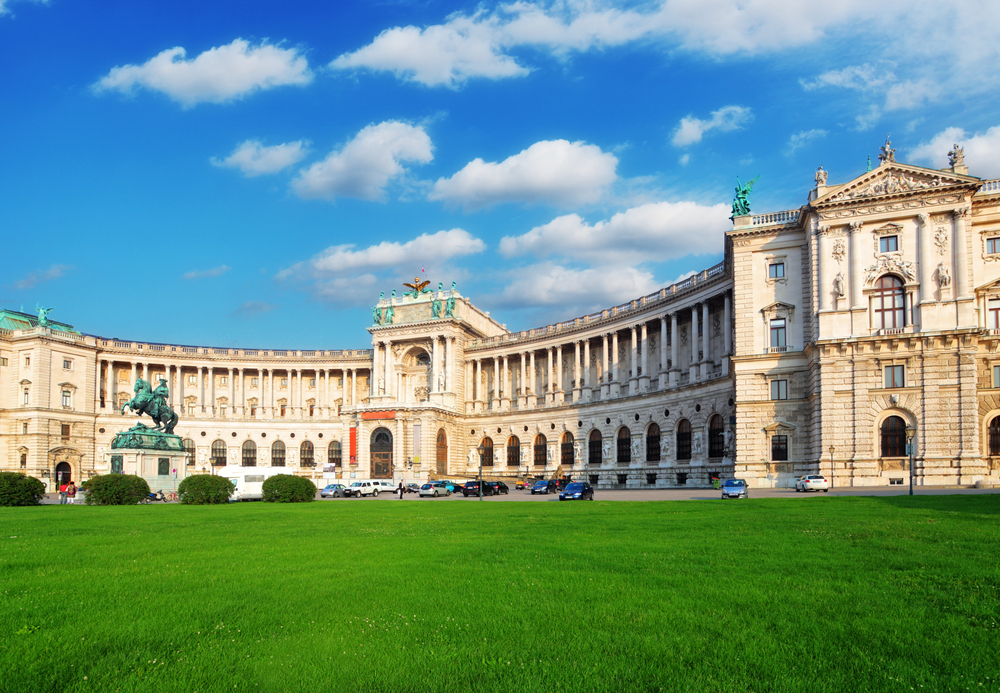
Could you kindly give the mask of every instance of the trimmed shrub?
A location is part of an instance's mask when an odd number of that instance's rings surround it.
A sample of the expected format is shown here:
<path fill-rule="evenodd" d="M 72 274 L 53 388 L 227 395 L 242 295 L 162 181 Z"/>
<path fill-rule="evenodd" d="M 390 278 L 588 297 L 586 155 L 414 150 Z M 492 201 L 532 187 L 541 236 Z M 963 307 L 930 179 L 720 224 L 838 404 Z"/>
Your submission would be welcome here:
<path fill-rule="evenodd" d="M 41 499 L 45 493 L 45 485 L 39 480 L 19 472 L 0 472 L 0 506 L 28 506 L 39 505 Z"/>
<path fill-rule="evenodd" d="M 309 479 L 291 475 L 275 475 L 263 481 L 262 496 L 264 501 L 285 503 L 300 502 L 307 502 L 315 500 L 316 487 Z"/>
<path fill-rule="evenodd" d="M 221 504 L 227 502 L 235 489 L 233 482 L 223 477 L 205 474 L 198 474 L 186 478 L 178 485 L 178 495 L 182 504 Z"/>
<path fill-rule="evenodd" d="M 90 505 L 134 505 L 150 494 L 150 489 L 146 481 L 139 476 L 120 474 L 109 474 L 95 476 L 85 481 L 81 487 L 85 492 L 85 504 Z"/>

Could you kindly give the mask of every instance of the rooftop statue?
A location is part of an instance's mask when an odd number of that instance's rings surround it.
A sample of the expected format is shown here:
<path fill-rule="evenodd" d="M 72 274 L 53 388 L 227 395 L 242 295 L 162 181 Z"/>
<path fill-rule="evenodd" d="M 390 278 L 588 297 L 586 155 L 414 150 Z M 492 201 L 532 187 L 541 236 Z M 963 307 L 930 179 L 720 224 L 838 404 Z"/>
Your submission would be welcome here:
<path fill-rule="evenodd" d="M 36 309 L 38 312 L 38 325 L 44 327 L 49 325 L 49 321 L 47 317 L 48 313 L 54 309 L 52 307 L 48 308 L 43 307 L 36 304 Z"/>
<path fill-rule="evenodd" d="M 879 159 L 881 163 L 895 162 L 895 149 L 891 147 L 891 141 L 888 135 L 885 144 L 880 149 Z"/>
<path fill-rule="evenodd" d="M 136 380 L 134 388 L 135 397 L 121 406 L 121 414 L 127 407 L 138 415 L 146 414 L 151 417 L 156 425 L 154 430 L 162 431 L 167 434 L 173 434 L 174 428 L 178 422 L 178 415 L 166 402 L 169 393 L 165 380 L 161 379 L 159 384 L 155 389 L 151 389 L 150 384 L 142 378 Z"/>
<path fill-rule="evenodd" d="M 385 317 L 384 324 L 389 325 L 393 324 L 394 318 L 394 306 L 390 304 L 385 312 Z"/>
<path fill-rule="evenodd" d="M 412 294 L 413 298 L 418 298 L 421 293 L 429 293 L 431 289 L 427 288 L 431 282 L 428 280 L 420 281 L 419 277 L 415 277 L 413 283 L 404 283 L 403 285 L 411 289 L 411 291 L 403 294 L 406 295 Z"/>
<path fill-rule="evenodd" d="M 817 170 L 815 177 L 815 181 L 817 186 L 826 185 L 828 174 L 827 170 L 826 172 L 821 165 Z"/>
<path fill-rule="evenodd" d="M 748 197 L 755 183 L 760 177 L 759 175 L 745 184 L 741 184 L 737 176 L 737 186 L 735 190 L 735 196 L 732 205 L 732 211 L 733 217 L 750 215 L 750 207 Z"/>
<path fill-rule="evenodd" d="M 455 317 L 456 299 L 452 297 L 446 300 L 445 307 L 445 311 L 444 316 L 447 318 Z"/>
<path fill-rule="evenodd" d="M 961 147 L 956 143 L 951 151 L 948 151 L 949 163 L 952 167 L 957 166 L 964 166 L 964 148 Z"/>
<path fill-rule="evenodd" d="M 442 302 L 438 299 L 434 299 L 432 303 L 432 318 L 440 318 L 442 309 Z"/>
<path fill-rule="evenodd" d="M 373 324 L 378 325 L 382 325 L 382 312 L 380 307 L 377 305 L 372 307 Z"/>

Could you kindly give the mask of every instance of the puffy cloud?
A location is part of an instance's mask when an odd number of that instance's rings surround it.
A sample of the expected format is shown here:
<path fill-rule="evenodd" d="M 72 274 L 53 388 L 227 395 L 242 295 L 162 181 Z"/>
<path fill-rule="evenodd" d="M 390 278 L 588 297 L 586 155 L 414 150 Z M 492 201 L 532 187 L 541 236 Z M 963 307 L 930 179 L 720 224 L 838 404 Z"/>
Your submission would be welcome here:
<path fill-rule="evenodd" d="M 672 138 L 673 146 L 682 147 L 699 142 L 707 131 L 717 130 L 727 132 L 739 129 L 754 118 L 751 108 L 731 104 L 711 113 L 711 118 L 705 121 L 692 116 L 682 118 Z"/>
<path fill-rule="evenodd" d="M 0 0 L 0 16 L 11 13 L 11 12 L 8 6 L 15 0 Z M 47 4 L 49 0 L 31 0 L 37 4 Z"/>
<path fill-rule="evenodd" d="M 271 146 L 263 146 L 258 140 L 247 140 L 236 147 L 230 155 L 222 160 L 213 157 L 209 160 L 215 166 L 239 169 L 246 177 L 253 177 L 265 174 L 275 173 L 299 162 L 306 154 L 307 142 L 302 140 Z"/>
<path fill-rule="evenodd" d="M 500 296 L 499 302 L 503 307 L 517 308 L 557 307 L 559 316 L 586 313 L 639 297 L 656 291 L 660 286 L 650 272 L 632 267 L 624 267 L 611 271 L 593 268 L 577 269 L 550 262 L 545 262 L 518 269 Z"/>
<path fill-rule="evenodd" d="M 323 160 L 301 171 L 292 183 L 293 191 L 302 198 L 332 200 L 338 197 L 350 197 L 368 200 L 383 200 L 386 186 L 405 172 L 402 162 L 429 163 L 433 158 L 433 148 L 430 138 L 422 127 L 395 121 L 387 121 L 382 123 L 365 127 L 339 151 L 332 152 Z"/>
<path fill-rule="evenodd" d="M 718 252 L 731 210 L 724 203 L 710 207 L 687 201 L 644 204 L 614 215 L 610 220 L 587 224 L 577 213 L 561 216 L 520 236 L 506 236 L 500 242 L 500 252 L 507 257 L 529 254 L 539 258 L 560 257 L 601 265 L 630 265 L 653 261 L 659 262 L 691 255 Z"/>
<path fill-rule="evenodd" d="M 816 139 L 824 137 L 828 134 L 826 130 L 820 129 L 813 129 L 806 131 L 802 131 L 795 133 L 790 137 L 788 147 L 786 151 L 786 155 L 790 155 L 810 141 Z"/>
<path fill-rule="evenodd" d="M 182 275 L 182 279 L 189 280 L 193 280 L 218 277 L 232 269 L 226 265 L 220 265 L 220 266 L 205 270 L 192 270 Z"/>
<path fill-rule="evenodd" d="M 30 273 L 14 283 L 14 288 L 21 290 L 30 289 L 41 283 L 60 278 L 73 268 L 71 265 L 63 265 L 55 264 L 44 270 L 37 270 Z"/>
<path fill-rule="evenodd" d="M 164 93 L 187 108 L 202 102 L 221 103 L 240 98 L 255 91 L 286 85 L 304 85 L 313 80 L 306 59 L 295 49 L 286 49 L 264 42 L 255 46 L 242 39 L 236 39 L 230 44 L 209 49 L 192 60 L 185 60 L 186 50 L 180 46 L 165 50 L 141 65 L 128 65 L 115 67 L 92 87 L 98 92 L 115 90 L 128 94 L 138 86 Z"/>
<path fill-rule="evenodd" d="M 881 89 L 888 85 L 897 81 L 895 74 L 891 71 L 892 64 L 882 65 L 875 65 L 868 63 L 850 66 L 841 69 L 824 72 L 811 81 L 803 79 L 799 82 L 805 90 L 813 90 L 826 87 L 835 87 L 866 91 Z"/>
<path fill-rule="evenodd" d="M 463 206 L 468 209 L 478 209 L 505 202 L 546 203 L 559 206 L 579 205 L 596 201 L 617 177 L 616 170 L 618 159 L 612 154 L 604 152 L 597 146 L 584 143 L 557 140 L 539 142 L 499 163 L 475 159 L 450 178 L 441 178 L 435 184 L 429 198 Z"/>
<path fill-rule="evenodd" d="M 966 165 L 972 175 L 987 178 L 1000 177 L 1000 125 L 993 127 L 982 133 L 969 137 L 964 129 L 956 127 L 949 127 L 937 134 L 930 140 L 909 151 L 909 161 L 925 161 L 935 168 L 944 168 L 949 165 L 947 154 L 956 143 L 964 148 Z"/>
<path fill-rule="evenodd" d="M 359 249 L 352 244 L 332 246 L 308 261 L 301 262 L 281 271 L 276 278 L 281 281 L 297 281 L 305 285 L 316 298 L 333 303 L 363 305 L 372 301 L 374 288 L 378 282 L 409 281 L 413 277 L 399 272 L 401 267 L 412 268 L 425 266 L 430 276 L 440 276 L 449 272 L 454 276 L 456 272 L 447 266 L 451 260 L 481 252 L 486 248 L 485 243 L 461 228 L 421 235 L 404 243 L 387 241 Z"/>

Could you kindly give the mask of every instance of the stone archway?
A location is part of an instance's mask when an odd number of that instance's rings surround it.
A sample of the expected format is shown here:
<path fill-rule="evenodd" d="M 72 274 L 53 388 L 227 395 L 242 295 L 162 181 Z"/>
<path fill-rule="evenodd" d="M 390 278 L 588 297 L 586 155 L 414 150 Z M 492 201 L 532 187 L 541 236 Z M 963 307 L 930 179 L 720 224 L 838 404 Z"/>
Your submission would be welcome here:
<path fill-rule="evenodd" d="M 71 480 L 75 481 L 79 484 L 82 480 L 80 476 L 83 454 L 74 448 L 68 447 L 55 448 L 49 452 L 49 467 L 54 471 L 54 483 L 56 487 Z"/>
<path fill-rule="evenodd" d="M 439 474 L 447 474 L 448 449 L 447 434 L 443 428 L 438 431 L 436 445 L 436 472 Z"/>
<path fill-rule="evenodd" d="M 371 435 L 369 449 L 371 461 L 371 478 L 392 478 L 393 437 L 391 432 L 383 426 L 374 430 Z"/>

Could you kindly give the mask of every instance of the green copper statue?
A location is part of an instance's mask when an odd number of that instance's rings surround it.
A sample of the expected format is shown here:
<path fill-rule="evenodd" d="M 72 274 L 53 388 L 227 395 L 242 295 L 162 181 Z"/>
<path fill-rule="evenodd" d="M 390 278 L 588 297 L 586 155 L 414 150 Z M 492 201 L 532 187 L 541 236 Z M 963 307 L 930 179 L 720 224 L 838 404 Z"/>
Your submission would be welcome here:
<path fill-rule="evenodd" d="M 454 297 L 450 297 L 452 298 L 447 299 L 445 306 L 445 317 L 450 318 L 455 317 L 454 313 L 456 306 L 456 301 Z"/>
<path fill-rule="evenodd" d="M 394 306 L 390 304 L 387 308 L 385 312 L 385 317 L 384 324 L 389 325 L 393 324 L 394 318 Z"/>
<path fill-rule="evenodd" d="M 121 406 L 122 415 L 126 407 L 138 415 L 146 414 L 150 416 L 156 425 L 155 430 L 161 430 L 167 434 L 172 434 L 178 420 L 178 415 L 166 402 L 169 393 L 165 380 L 160 379 L 160 384 L 153 391 L 148 382 L 141 378 L 136 381 L 134 388 L 135 397 Z"/>
<path fill-rule="evenodd" d="M 382 312 L 380 307 L 377 305 L 372 307 L 373 324 L 378 325 L 382 325 Z"/>
<path fill-rule="evenodd" d="M 432 303 L 432 318 L 440 318 L 442 310 L 442 303 L 440 299 L 434 299 Z"/>
<path fill-rule="evenodd" d="M 741 184 L 737 176 L 737 186 L 735 190 L 735 196 L 732 205 L 732 213 L 733 217 L 745 216 L 750 214 L 750 207 L 748 197 L 755 183 L 760 177 L 759 175 L 745 184 Z"/>
<path fill-rule="evenodd" d="M 36 304 L 36 309 L 38 312 L 38 325 L 44 327 L 49 326 L 49 321 L 47 317 L 48 313 L 54 309 L 42 307 Z"/>

